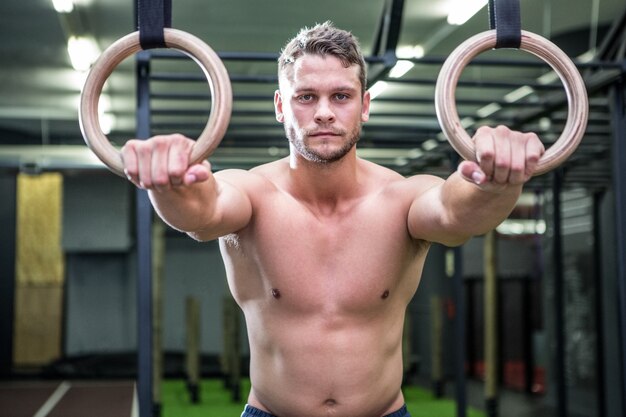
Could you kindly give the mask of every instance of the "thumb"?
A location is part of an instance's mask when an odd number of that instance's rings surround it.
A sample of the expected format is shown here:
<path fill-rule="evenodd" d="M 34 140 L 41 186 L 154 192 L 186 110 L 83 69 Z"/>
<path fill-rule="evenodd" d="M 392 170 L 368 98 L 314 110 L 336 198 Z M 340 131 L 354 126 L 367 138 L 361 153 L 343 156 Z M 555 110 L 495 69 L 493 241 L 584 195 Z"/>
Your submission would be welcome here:
<path fill-rule="evenodd" d="M 201 163 L 192 165 L 188 169 L 184 176 L 184 184 L 189 185 L 206 181 L 211 175 L 211 166 L 208 161 L 204 161 Z"/>
<path fill-rule="evenodd" d="M 487 177 L 480 167 L 476 162 L 470 161 L 463 161 L 458 167 L 457 171 L 463 179 L 469 182 L 473 183 L 477 185 L 481 185 L 487 182 Z"/>

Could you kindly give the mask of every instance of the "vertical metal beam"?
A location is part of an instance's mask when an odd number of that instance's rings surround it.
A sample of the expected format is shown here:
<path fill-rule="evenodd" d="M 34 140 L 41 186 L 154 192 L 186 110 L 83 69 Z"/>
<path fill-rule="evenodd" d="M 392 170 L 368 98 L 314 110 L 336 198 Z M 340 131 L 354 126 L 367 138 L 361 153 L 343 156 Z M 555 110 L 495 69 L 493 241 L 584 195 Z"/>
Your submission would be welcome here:
<path fill-rule="evenodd" d="M 13 343 L 15 290 L 16 221 L 16 194 L 17 190 L 16 175 L 12 174 L 0 177 L 0 193 L 3 197 L 0 207 L 0 216 L 3 220 L 3 233 L 0 239 L 0 281 L 0 378 L 9 376 L 12 372 L 13 360 Z"/>
<path fill-rule="evenodd" d="M 383 12 L 377 32 L 372 55 L 384 57 L 384 61 L 383 68 L 378 71 L 378 73 L 370 77 L 370 85 L 385 77 L 397 62 L 396 50 L 401 30 L 404 5 L 404 0 L 386 0 Z"/>
<path fill-rule="evenodd" d="M 603 365 L 605 361 L 604 325 L 603 300 L 605 272 L 602 266 L 602 237 L 601 230 L 602 226 L 601 217 L 601 203 L 605 194 L 604 192 L 596 192 L 593 196 L 593 266 L 596 286 L 595 291 L 595 314 L 596 346 L 596 367 L 597 371 L 596 378 L 596 390 L 598 409 L 598 416 L 607 416 L 607 408 L 605 398 L 606 389 L 605 376 L 605 369 Z"/>
<path fill-rule="evenodd" d="M 462 247 L 455 247 L 454 250 L 454 295 L 456 307 L 456 312 L 454 321 L 455 349 L 455 361 L 456 365 L 455 376 L 456 402 L 456 417 L 466 417 L 467 407 L 466 382 L 465 368 L 466 356 L 465 309 L 465 296 L 463 274 L 463 254 Z"/>
<path fill-rule="evenodd" d="M 152 208 L 146 191 L 137 189 L 136 196 L 137 263 L 138 267 L 137 284 L 137 310 L 138 342 L 137 361 L 139 412 L 139 417 L 152 417 L 153 413 L 152 388 L 153 377 L 152 362 L 152 344 L 153 338 L 152 319 Z M 137 88 L 137 138 L 146 140 L 150 135 L 150 108 L 149 101 L 150 95 L 149 84 L 150 62 L 150 53 L 145 50 L 136 54 Z"/>
<path fill-rule="evenodd" d="M 553 173 L 553 219 L 554 227 L 553 248 L 554 286 L 554 310 L 556 349 L 554 353 L 554 365 L 556 381 L 557 403 L 557 417 L 567 417 L 567 389 L 565 367 L 565 355 L 566 351 L 565 346 L 564 287 L 564 272 L 563 253 L 562 230 L 561 201 L 561 194 L 563 179 L 563 172 L 562 168 L 558 168 Z"/>
<path fill-rule="evenodd" d="M 612 93 L 613 103 L 612 113 L 614 134 L 613 139 L 613 180 L 615 196 L 616 247 L 618 304 L 620 343 L 621 377 L 622 398 L 626 398 L 626 260 L 624 255 L 626 251 L 626 152 L 626 131 L 625 86 L 623 82 L 619 82 L 614 85 Z M 626 405 L 624 405 L 623 415 L 626 415 Z M 623 64 L 626 66 L 626 59 Z"/>
<path fill-rule="evenodd" d="M 498 378 L 499 373 L 498 364 L 499 352 L 498 339 L 499 315 L 498 308 L 499 302 L 498 292 L 497 267 L 498 263 L 497 250 L 497 238 L 496 231 L 492 230 L 485 235 L 484 242 L 483 266 L 484 272 L 484 352 L 485 374 L 485 403 L 486 415 L 489 417 L 498 417 Z"/>

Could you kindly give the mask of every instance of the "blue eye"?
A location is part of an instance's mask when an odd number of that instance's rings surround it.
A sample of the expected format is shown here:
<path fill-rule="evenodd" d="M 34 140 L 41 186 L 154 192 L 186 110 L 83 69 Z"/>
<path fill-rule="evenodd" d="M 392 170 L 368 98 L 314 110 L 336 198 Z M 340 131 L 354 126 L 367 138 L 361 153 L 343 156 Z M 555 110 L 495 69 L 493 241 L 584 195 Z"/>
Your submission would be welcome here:
<path fill-rule="evenodd" d="M 298 100 L 302 102 L 306 102 L 314 100 L 313 99 L 313 95 L 309 94 L 304 94 L 299 96 L 298 95 Z"/>

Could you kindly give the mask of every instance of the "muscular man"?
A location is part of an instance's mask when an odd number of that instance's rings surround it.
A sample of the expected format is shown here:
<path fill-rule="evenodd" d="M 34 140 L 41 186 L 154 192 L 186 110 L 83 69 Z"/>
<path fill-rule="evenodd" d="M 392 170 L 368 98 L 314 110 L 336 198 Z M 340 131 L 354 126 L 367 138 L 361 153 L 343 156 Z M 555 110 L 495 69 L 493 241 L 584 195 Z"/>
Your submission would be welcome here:
<path fill-rule="evenodd" d="M 158 136 L 146 141 L 128 141 L 122 152 L 128 178 L 137 186 L 147 189 L 156 211 L 169 225 L 199 240 L 219 239 L 230 289 L 245 316 L 251 351 L 250 375 L 252 387 L 243 416 L 318 417 L 326 416 L 355 417 L 408 416 L 401 389 L 403 367 L 401 344 L 405 310 L 419 284 L 425 258 L 432 241 L 453 246 L 493 228 L 509 215 L 545 148 L 534 134 L 515 133 L 504 127 L 481 128 L 474 137 L 478 163 L 465 161 L 447 180 L 423 175 L 407 178 L 356 156 L 356 147 L 362 123 L 368 120 L 370 97 L 366 89 L 365 63 L 354 36 L 327 23 L 305 30 L 286 45 L 279 60 L 279 88 L 274 97 L 276 119 L 284 125 L 290 148 L 289 157 L 249 170 L 226 170 L 213 174 L 208 162 L 189 166 L 188 160 L 193 141 L 180 135 Z"/>

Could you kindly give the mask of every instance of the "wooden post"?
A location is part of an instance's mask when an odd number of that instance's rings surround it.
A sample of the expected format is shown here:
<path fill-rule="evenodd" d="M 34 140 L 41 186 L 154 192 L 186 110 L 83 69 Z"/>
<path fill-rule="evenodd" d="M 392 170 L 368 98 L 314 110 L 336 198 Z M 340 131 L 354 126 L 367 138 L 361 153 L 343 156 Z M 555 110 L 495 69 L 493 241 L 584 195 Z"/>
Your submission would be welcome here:
<path fill-rule="evenodd" d="M 431 351 L 432 375 L 433 393 L 436 398 L 441 398 L 443 395 L 443 385 L 442 334 L 443 330 L 442 307 L 441 297 L 437 296 L 431 296 Z"/>
<path fill-rule="evenodd" d="M 187 384 L 192 403 L 196 404 L 200 402 L 199 390 L 200 376 L 200 307 L 197 298 L 193 297 L 187 297 L 186 304 L 186 333 L 187 337 L 186 364 Z"/>
<path fill-rule="evenodd" d="M 226 386 L 231 392 L 233 402 L 241 402 L 241 391 L 240 384 L 241 377 L 240 326 L 240 316 L 239 307 L 231 296 L 228 295 L 223 298 L 223 311 L 224 315 L 223 319 L 224 329 L 223 328 L 224 340 L 222 362 L 222 368 L 224 373 Z"/>
<path fill-rule="evenodd" d="M 485 322 L 484 337 L 485 349 L 484 353 L 485 367 L 485 401 L 487 417 L 496 417 L 498 414 L 497 402 L 498 390 L 498 345 L 497 341 L 498 335 L 497 328 L 498 324 L 497 313 L 498 294 L 497 279 L 497 254 L 496 247 L 497 243 L 496 232 L 493 230 L 485 235 L 484 246 L 484 312 Z"/>
<path fill-rule="evenodd" d="M 152 289 L 152 305 L 153 353 L 152 357 L 153 369 L 153 417 L 157 417 L 161 416 L 162 400 L 163 356 L 162 341 L 163 327 L 162 323 L 163 319 L 163 290 L 165 255 L 165 225 L 161 220 L 155 219 L 152 228 L 152 278 L 153 282 Z"/>
<path fill-rule="evenodd" d="M 415 361 L 412 353 L 411 332 L 412 328 L 411 323 L 411 314 L 407 311 L 405 315 L 403 330 L 402 346 L 403 364 L 403 371 L 405 379 L 413 373 Z"/>

